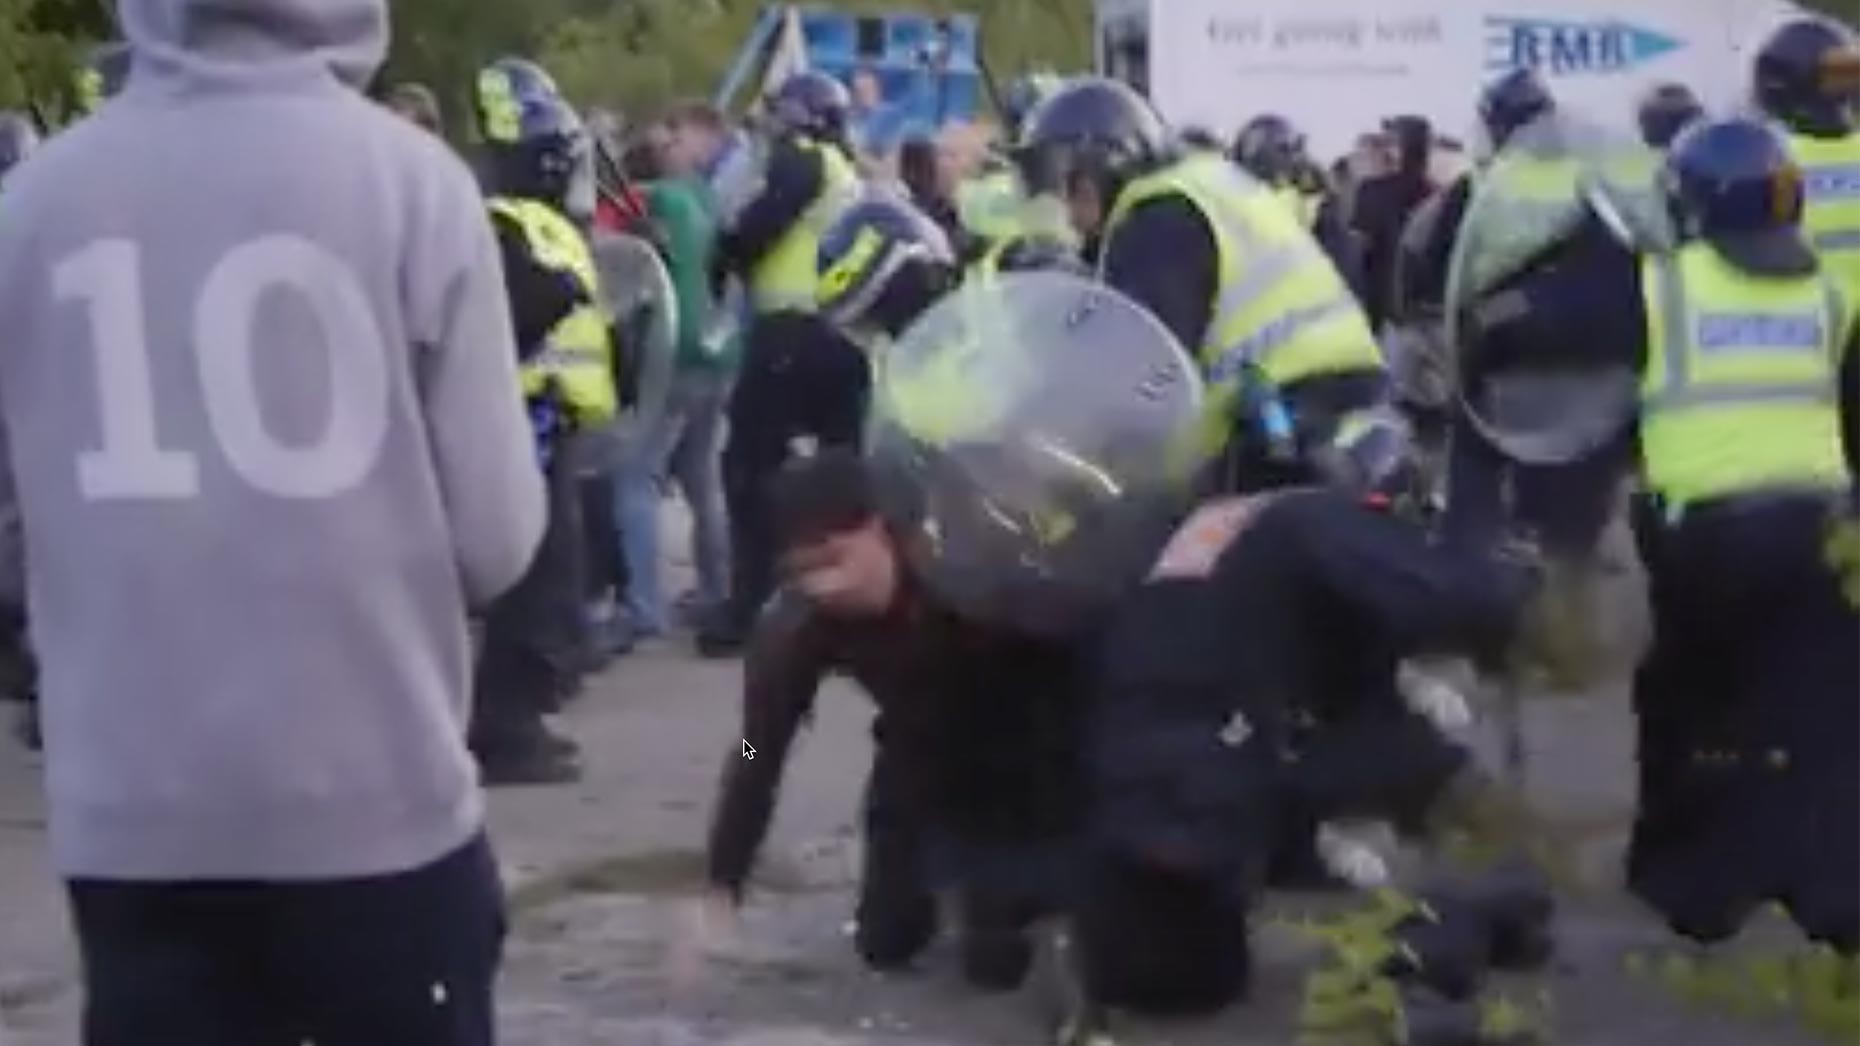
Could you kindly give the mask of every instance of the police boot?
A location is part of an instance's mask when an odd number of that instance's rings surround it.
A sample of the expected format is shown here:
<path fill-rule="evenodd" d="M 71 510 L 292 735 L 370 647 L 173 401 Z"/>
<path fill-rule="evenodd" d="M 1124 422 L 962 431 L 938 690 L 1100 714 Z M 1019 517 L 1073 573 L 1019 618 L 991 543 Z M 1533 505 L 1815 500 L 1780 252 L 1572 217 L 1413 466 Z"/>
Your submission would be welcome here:
<path fill-rule="evenodd" d="M 1532 971 L 1543 967 L 1555 949 L 1551 929 L 1555 902 L 1548 878 L 1530 862 L 1515 858 L 1500 863 L 1477 875 L 1444 879 L 1422 894 L 1426 902 L 1437 908 L 1466 911 L 1478 924 L 1488 949 L 1487 959 L 1494 968 L 1513 971 Z"/>
<path fill-rule="evenodd" d="M 1379 971 L 1409 989 L 1420 990 L 1450 1001 L 1461 1002 L 1470 999 L 1480 990 L 1490 966 L 1490 939 L 1488 929 L 1478 912 L 1463 904 L 1440 904 L 1429 901 L 1389 932 L 1390 952 Z"/>

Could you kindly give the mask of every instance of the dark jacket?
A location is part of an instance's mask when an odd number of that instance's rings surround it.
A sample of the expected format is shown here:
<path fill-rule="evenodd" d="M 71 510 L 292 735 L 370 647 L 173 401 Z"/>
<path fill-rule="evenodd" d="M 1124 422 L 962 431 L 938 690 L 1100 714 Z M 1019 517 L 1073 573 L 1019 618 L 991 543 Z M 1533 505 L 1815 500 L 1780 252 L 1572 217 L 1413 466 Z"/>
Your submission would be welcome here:
<path fill-rule="evenodd" d="M 1192 355 L 1200 350 L 1213 317 L 1214 300 L 1219 289 L 1220 267 L 1216 236 L 1195 204 L 1181 195 L 1165 195 L 1139 203 L 1120 221 L 1111 237 L 1101 245 L 1105 282 L 1149 309 Z"/>
<path fill-rule="evenodd" d="M 745 664 L 742 737 L 757 750 L 753 760 L 731 756 L 709 840 L 709 879 L 721 887 L 741 889 L 768 829 L 790 743 L 809 714 L 819 685 L 830 674 L 844 674 L 858 682 L 878 707 L 874 728 L 875 760 L 889 763 L 882 807 L 940 826 L 967 840 L 1004 841 L 1066 834 L 1078 797 L 1072 774 L 1077 713 L 1073 650 L 971 625 L 909 586 L 896 611 L 879 620 L 843 620 L 824 616 L 792 592 L 779 595 L 757 626 Z"/>
<path fill-rule="evenodd" d="M 1104 845 L 1135 860 L 1212 874 L 1262 870 L 1273 835 L 1273 817 L 1287 799 L 1323 818 L 1350 813 L 1398 814 L 1420 802 L 1461 764 L 1465 755 L 1408 712 L 1394 688 L 1398 661 L 1416 652 L 1487 651 L 1502 643 L 1529 587 L 1526 577 L 1475 552 L 1437 544 L 1420 526 L 1328 490 L 1285 493 L 1260 511 L 1204 580 L 1169 580 L 1147 585 L 1124 604 L 1103 646 L 1090 761 L 1097 799 L 1095 833 Z"/>
<path fill-rule="evenodd" d="M 1395 270 L 1402 233 L 1411 215 L 1435 190 L 1424 171 L 1403 171 L 1368 180 L 1358 189 L 1351 219 L 1364 244 L 1364 281 L 1368 294 L 1365 304 L 1373 328 L 1379 331 L 1390 316 L 1395 293 Z"/>
<path fill-rule="evenodd" d="M 515 339 L 521 359 L 527 361 L 543 350 L 547 333 L 586 298 L 576 280 L 569 274 L 548 266 L 536 259 L 522 228 L 509 218 L 493 213 L 492 219 L 500 250 Z"/>

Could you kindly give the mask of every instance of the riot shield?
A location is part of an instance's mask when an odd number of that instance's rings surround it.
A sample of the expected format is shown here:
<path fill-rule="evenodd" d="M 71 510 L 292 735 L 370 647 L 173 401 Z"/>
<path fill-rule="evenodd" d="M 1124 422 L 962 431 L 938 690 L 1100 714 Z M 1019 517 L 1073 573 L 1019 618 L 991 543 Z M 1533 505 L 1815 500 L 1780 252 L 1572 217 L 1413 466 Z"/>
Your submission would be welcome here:
<path fill-rule="evenodd" d="M 949 606 L 974 618 L 1041 635 L 1064 634 L 1104 608 L 1141 577 L 1165 542 L 1189 489 L 1183 447 L 1192 444 L 1204 389 L 1189 356 L 1161 323 L 1137 303 L 1097 283 L 1069 274 L 1024 271 L 959 291 L 928 312 L 881 355 L 875 375 L 867 449 L 896 515 L 915 527 L 907 550 L 920 577 Z"/>
<path fill-rule="evenodd" d="M 1522 127 L 1476 178 L 1469 204 L 1457 236 L 1449 271 L 1447 300 L 1449 324 L 1457 324 L 1460 312 L 1571 236 L 1591 214 L 1599 215 L 1621 241 L 1643 252 L 1668 250 L 1676 238 L 1662 182 L 1662 161 L 1659 154 L 1639 142 L 1563 114 L 1553 114 Z"/>
<path fill-rule="evenodd" d="M 623 412 L 615 432 L 621 451 L 653 428 L 663 412 L 672 379 L 679 331 L 674 284 L 661 258 L 646 240 L 627 234 L 597 232 L 592 239 L 592 250 L 600 284 L 601 300 L 597 306 L 609 317 L 619 336 L 618 363 L 634 375 L 637 396 L 632 406 Z"/>
<path fill-rule="evenodd" d="M 1466 318 L 1487 311 L 1501 313 L 1502 288 L 1574 237 L 1592 217 L 1599 218 L 1617 240 L 1639 253 L 1669 250 L 1675 236 L 1663 186 L 1660 156 L 1640 143 L 1560 114 L 1521 128 L 1477 181 L 1452 254 L 1446 305 L 1447 344 L 1454 350 L 1453 390 L 1471 427 L 1514 462 L 1529 466 L 1557 466 L 1583 460 L 1617 436 L 1638 405 L 1638 375 L 1619 367 L 1587 368 L 1565 360 L 1534 361 L 1529 367 L 1496 372 L 1480 366 L 1478 343 L 1466 329 Z M 1581 339 L 1580 317 L 1570 317 L 1570 338 Z M 1483 372 L 1476 386 L 1468 387 L 1468 373 Z"/>

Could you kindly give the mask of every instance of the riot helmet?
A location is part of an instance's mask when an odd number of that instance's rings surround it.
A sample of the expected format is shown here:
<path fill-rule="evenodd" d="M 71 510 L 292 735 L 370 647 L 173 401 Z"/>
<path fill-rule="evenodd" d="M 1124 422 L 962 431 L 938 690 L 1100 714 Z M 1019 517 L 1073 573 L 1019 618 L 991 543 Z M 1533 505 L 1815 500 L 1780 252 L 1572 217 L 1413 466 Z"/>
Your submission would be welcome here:
<path fill-rule="evenodd" d="M 525 59 L 503 58 L 486 67 L 478 76 L 474 102 L 478 130 L 485 144 L 497 193 L 533 198 L 566 208 L 579 180 L 588 172 L 591 156 L 583 123 L 543 67 Z"/>
<path fill-rule="evenodd" d="M 1288 119 L 1275 113 L 1254 117 L 1239 133 L 1232 148 L 1231 157 L 1234 162 L 1264 182 L 1277 185 L 1291 181 L 1305 161 L 1305 140 Z"/>
<path fill-rule="evenodd" d="M 1691 89 L 1679 83 L 1666 83 L 1657 86 L 1645 96 L 1638 109 L 1638 121 L 1643 142 L 1651 148 L 1663 150 L 1669 147 L 1687 127 L 1706 115 L 1703 105 Z"/>
<path fill-rule="evenodd" d="M 790 75 L 764 101 L 765 112 L 780 131 L 831 143 L 845 143 L 852 103 L 850 91 L 841 81 L 825 73 L 806 71 Z"/>
<path fill-rule="evenodd" d="M 1781 140 L 1765 126 L 1753 120 L 1737 119 L 1697 124 L 1673 143 L 1666 175 L 1678 222 L 1684 234 L 1707 241 L 1731 263 L 1748 273 L 1773 276 L 1802 276 L 1817 271 L 1816 258 L 1799 228 L 1805 200 L 1802 173 L 1788 154 Z"/>
<path fill-rule="evenodd" d="M 0 112 L 0 180 L 5 179 L 15 167 L 26 160 L 39 146 L 41 138 L 37 127 L 31 118 L 20 112 L 8 110 Z"/>
<path fill-rule="evenodd" d="M 88 115 L 122 90 L 128 78 L 131 62 L 130 45 L 119 41 L 100 45 L 92 50 L 77 75 L 77 115 Z"/>
<path fill-rule="evenodd" d="M 1860 48 L 1830 23 L 1808 17 L 1784 24 L 1765 42 L 1755 63 L 1754 101 L 1765 113 L 1789 126 L 1792 130 L 1826 136 L 1838 136 L 1853 130 L 1855 102 L 1860 99 Z"/>
<path fill-rule="evenodd" d="M 1534 69 L 1524 68 L 1512 71 L 1489 85 L 1482 94 L 1479 107 L 1480 119 L 1494 150 L 1502 148 L 1515 132 L 1555 108 L 1555 101 L 1543 79 Z"/>
<path fill-rule="evenodd" d="M 849 209 L 820 237 L 816 302 L 825 318 L 848 331 L 896 336 L 955 282 L 954 257 L 946 236 L 929 217 L 904 200 L 888 193 L 875 193 Z"/>
<path fill-rule="evenodd" d="M 1016 157 L 1029 194 L 1055 193 L 1075 201 L 1088 200 L 1099 213 L 1082 224 L 1101 224 L 1125 184 L 1135 176 L 1160 164 L 1167 156 L 1167 133 L 1162 120 L 1143 97 L 1121 82 L 1091 76 L 1075 80 L 1040 104 L 1026 120 Z M 1079 232 L 1089 238 L 1101 232 L 1099 228 L 1079 228 Z"/>

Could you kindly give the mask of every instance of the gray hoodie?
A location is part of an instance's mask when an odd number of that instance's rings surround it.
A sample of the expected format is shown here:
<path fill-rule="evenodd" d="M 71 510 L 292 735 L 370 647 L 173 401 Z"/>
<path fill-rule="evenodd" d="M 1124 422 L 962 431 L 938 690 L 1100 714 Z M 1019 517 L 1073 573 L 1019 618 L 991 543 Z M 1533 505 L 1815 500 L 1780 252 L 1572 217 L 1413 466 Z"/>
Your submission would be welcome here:
<path fill-rule="evenodd" d="M 0 509 L 21 512 L 33 642 L 42 660 L 51 837 L 57 870 L 68 876 L 126 879 L 325 879 L 407 871 L 457 848 L 482 828 L 482 803 L 463 738 L 469 683 L 468 606 L 487 601 L 519 579 L 540 540 L 544 503 L 519 389 L 498 253 L 471 175 L 437 140 L 369 102 L 355 89 L 383 58 L 388 30 L 385 0 L 121 0 L 120 17 L 137 59 L 125 93 L 49 144 L 9 183 L 0 215 L 0 427 L 5 463 Z"/>

